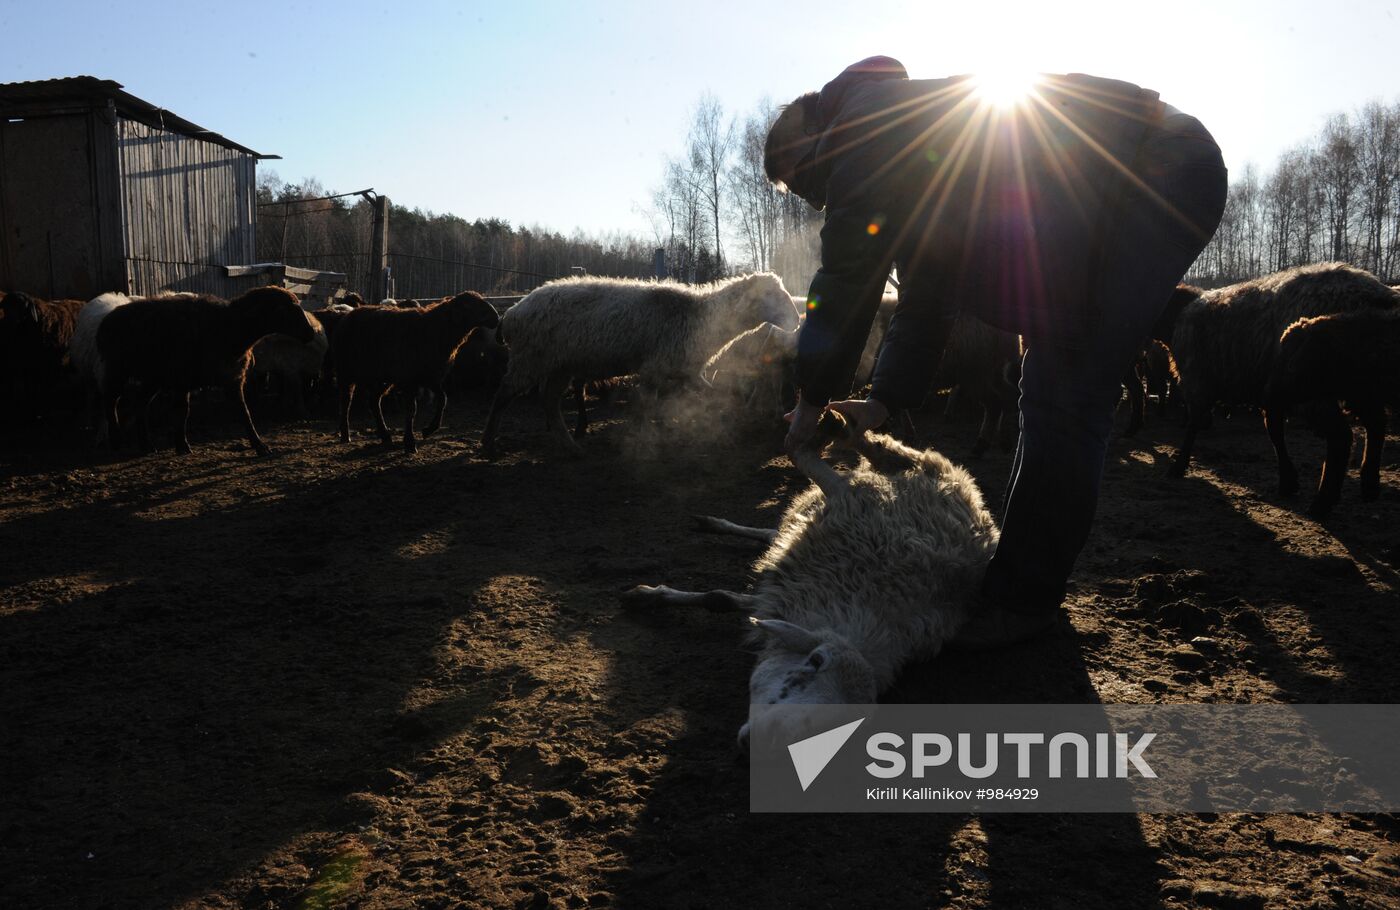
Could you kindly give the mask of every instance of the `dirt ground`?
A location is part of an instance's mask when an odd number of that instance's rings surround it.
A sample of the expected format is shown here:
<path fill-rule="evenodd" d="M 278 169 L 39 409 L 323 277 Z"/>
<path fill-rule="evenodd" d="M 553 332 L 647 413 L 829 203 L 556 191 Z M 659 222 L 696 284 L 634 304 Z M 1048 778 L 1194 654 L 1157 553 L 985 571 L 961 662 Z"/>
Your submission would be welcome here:
<path fill-rule="evenodd" d="M 64 426 L 35 441 L 8 431 L 0 457 L 0 908 L 638 907 L 1389 908 L 1400 906 L 1400 826 L 1394 816 L 1197 815 L 751 816 L 745 765 L 735 745 L 751 665 L 736 617 L 699 611 L 623 611 L 616 592 L 638 583 L 738 588 L 748 580 L 754 545 L 690 533 L 695 511 L 770 526 L 803 480 L 778 456 L 780 429 L 711 427 L 709 440 L 684 444 L 630 428 L 621 413 L 598 424 L 582 461 L 549 458 L 538 415 L 522 403 L 506 417 L 502 459 L 486 463 L 475 452 L 486 401 L 468 396 L 452 403 L 446 430 L 410 458 L 365 436 L 346 446 L 333 439 L 331 418 L 259 423 L 280 458 L 253 459 L 231 423 L 197 412 L 192 457 L 97 454 Z M 1354 473 L 1335 516 L 1320 525 L 1274 495 L 1272 452 L 1256 419 L 1220 420 L 1200 441 L 1197 468 L 1180 482 L 1164 476 L 1179 427 L 1158 417 L 1138 439 L 1113 442 L 1099 515 L 1069 602 L 1073 630 L 989 656 L 947 656 L 908 671 L 889 700 L 960 702 L 1400 702 L 1397 441 L 1392 438 L 1379 503 L 1360 503 Z M 918 439 L 961 460 L 971 448 L 974 427 L 920 416 Z M 1010 457 L 998 452 L 970 464 L 991 503 L 1000 498 Z M 1321 448 L 1298 430 L 1292 435 L 1306 484 L 1315 481 Z"/>

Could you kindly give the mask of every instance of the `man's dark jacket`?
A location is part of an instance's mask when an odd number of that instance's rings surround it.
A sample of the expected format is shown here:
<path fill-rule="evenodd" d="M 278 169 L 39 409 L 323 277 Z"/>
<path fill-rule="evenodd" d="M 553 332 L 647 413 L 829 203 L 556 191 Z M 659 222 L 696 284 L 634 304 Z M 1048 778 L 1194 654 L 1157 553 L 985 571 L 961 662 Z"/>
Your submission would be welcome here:
<path fill-rule="evenodd" d="M 789 187 L 825 213 L 821 267 L 810 288 L 807 317 L 799 342 L 799 382 L 805 399 L 816 404 L 847 395 L 891 264 L 901 279 L 901 300 L 881 354 L 872 395 L 891 407 L 915 407 L 926 395 L 954 317 L 962 309 L 1006 330 L 1045 337 L 1092 318 L 1089 285 L 1112 211 L 1129 180 L 1139 146 L 1164 109 L 1154 93 L 1126 83 L 1080 75 L 1043 77 L 1030 101 L 1002 110 L 981 100 L 970 77 L 909 81 L 901 65 L 889 58 L 871 58 L 851 67 L 823 88 L 816 103 L 821 133 L 815 155 L 800 167 Z"/>

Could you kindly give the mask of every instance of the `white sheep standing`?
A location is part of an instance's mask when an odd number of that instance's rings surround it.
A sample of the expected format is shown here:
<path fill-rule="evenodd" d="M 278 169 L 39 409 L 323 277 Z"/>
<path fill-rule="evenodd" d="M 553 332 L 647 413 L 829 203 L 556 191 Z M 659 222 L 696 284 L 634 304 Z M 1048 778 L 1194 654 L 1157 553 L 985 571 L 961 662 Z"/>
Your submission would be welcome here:
<path fill-rule="evenodd" d="M 82 381 L 95 388 L 98 382 L 100 370 L 100 361 L 96 346 L 97 330 L 103 320 L 113 310 L 130 302 L 132 298 L 122 294 L 113 292 L 103 294 L 87 302 L 79 312 L 77 323 L 70 345 L 70 358 Z"/>
<path fill-rule="evenodd" d="M 732 395 L 743 401 L 746 408 L 756 414 L 781 414 L 786 410 L 783 394 L 784 381 L 790 379 L 796 360 L 798 328 L 785 329 L 768 321 L 734 337 L 707 361 L 701 371 L 701 378 L 711 389 Z"/>
<path fill-rule="evenodd" d="M 957 317 L 942 357 L 933 388 L 950 387 L 973 401 L 982 409 L 982 421 L 971 456 L 981 457 L 1001 436 L 1004 450 L 1014 449 L 1017 410 L 1020 343 L 1017 335 L 989 326 L 967 313 Z M 798 343 L 801 325 L 789 331 L 766 323 L 731 339 L 703 368 L 702 377 L 709 386 L 738 395 L 755 414 L 777 409 L 783 405 L 782 390 L 785 380 L 795 383 Z M 871 382 L 883 339 L 898 301 L 894 294 L 883 295 L 858 365 L 855 382 L 858 387 Z M 908 433 L 914 429 L 907 413 L 900 415 Z"/>
<path fill-rule="evenodd" d="M 102 369 L 97 347 L 97 332 L 102 321 L 114 310 L 129 303 L 133 299 L 122 293 L 108 292 L 88 301 L 79 312 L 77 323 L 70 345 L 70 358 L 82 385 L 90 400 L 88 405 L 97 411 L 95 437 L 95 443 L 101 445 L 110 442 L 108 417 L 103 408 L 97 406 L 96 395 L 100 385 Z"/>
<path fill-rule="evenodd" d="M 798 324 L 797 309 L 776 275 L 758 272 L 697 287 L 674 282 L 578 277 L 561 279 L 540 286 L 504 313 L 499 334 L 509 348 L 509 366 L 489 413 L 483 436 L 483 452 L 493 456 L 495 437 L 503 410 L 517 397 L 539 387 L 547 422 L 561 449 L 576 454 L 581 450 L 564 425 L 560 398 L 571 380 L 582 382 L 638 374 L 639 384 L 653 393 L 697 383 L 703 365 L 729 338 L 767 321 L 788 329 Z"/>
<path fill-rule="evenodd" d="M 969 616 L 981 581 L 1000 534 L 972 476 L 936 451 L 914 449 L 884 435 L 868 434 L 855 447 L 862 457 L 856 469 L 842 475 L 820 457 L 818 449 L 804 449 L 793 455 L 794 463 L 814 484 L 794 499 L 775 530 L 747 528 L 716 518 L 700 517 L 701 528 L 769 541 L 768 549 L 754 566 L 760 576 L 751 593 L 678 591 L 665 586 L 639 586 L 623 595 L 625 602 L 699 605 L 745 611 L 753 617 L 760 655 L 749 684 L 752 704 L 871 704 L 909 662 L 935 656 Z M 747 746 L 748 723 L 739 731 L 740 746 Z"/>

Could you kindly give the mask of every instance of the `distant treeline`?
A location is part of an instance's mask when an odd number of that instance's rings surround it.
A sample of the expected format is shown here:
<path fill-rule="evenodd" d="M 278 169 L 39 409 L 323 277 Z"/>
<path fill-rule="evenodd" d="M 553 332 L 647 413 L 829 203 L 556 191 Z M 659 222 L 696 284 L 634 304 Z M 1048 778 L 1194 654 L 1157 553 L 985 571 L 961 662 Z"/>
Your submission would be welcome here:
<path fill-rule="evenodd" d="M 651 237 L 620 233 L 564 235 L 544 228 L 517 227 L 499 218 L 473 220 L 393 206 L 390 213 L 390 263 L 398 297 L 435 297 L 468 288 L 490 294 L 518 293 L 580 269 L 597 276 L 646 277 L 653 275 L 655 249 L 664 249 L 668 274 L 681 280 L 699 283 L 750 269 L 775 270 L 791 290 L 802 293 L 817 265 L 820 215 L 794 196 L 778 193 L 763 173 L 763 140 L 778 109 L 766 99 L 744 116 L 728 116 L 714 98 L 706 95 L 695 105 L 681 153 L 664 161 L 661 178 L 645 211 L 652 228 Z M 1232 179 L 1225 214 L 1217 234 L 1189 272 L 1188 280 L 1214 286 L 1309 262 L 1339 260 L 1357 264 L 1393 284 L 1400 269 L 1400 103 L 1373 102 L 1355 113 L 1332 115 L 1318 135 L 1284 154 L 1268 174 L 1251 165 Z M 369 289 L 372 206 L 359 196 L 306 202 L 329 194 L 315 178 L 288 185 L 270 171 L 259 176 L 259 259 L 347 272 L 351 289 L 365 293 Z"/>
<path fill-rule="evenodd" d="M 433 298 L 469 289 L 491 295 L 524 292 L 552 278 L 573 274 L 576 267 L 597 275 L 645 277 L 653 274 L 654 241 L 618 233 L 599 236 L 577 233 L 569 237 L 547 229 L 516 227 L 499 218 L 468 220 L 449 214 L 426 213 L 391 204 L 389 216 L 389 261 L 397 297 Z M 370 289 L 373 206 L 361 196 L 319 199 L 330 194 L 313 178 L 298 184 L 283 184 L 273 171 L 260 175 L 257 246 L 259 261 L 281 261 L 297 266 L 347 272 L 349 288 L 366 295 Z"/>
<path fill-rule="evenodd" d="M 1400 101 L 1387 105 L 1373 101 L 1354 114 L 1334 114 L 1316 136 L 1283 154 L 1271 172 L 1262 175 L 1251 164 L 1231 181 L 1226 213 L 1216 234 L 1187 277 L 1204 284 L 1223 284 L 1306 263 L 1329 260 L 1345 261 L 1369 270 L 1388 283 L 1394 283 L 1400 270 Z"/>

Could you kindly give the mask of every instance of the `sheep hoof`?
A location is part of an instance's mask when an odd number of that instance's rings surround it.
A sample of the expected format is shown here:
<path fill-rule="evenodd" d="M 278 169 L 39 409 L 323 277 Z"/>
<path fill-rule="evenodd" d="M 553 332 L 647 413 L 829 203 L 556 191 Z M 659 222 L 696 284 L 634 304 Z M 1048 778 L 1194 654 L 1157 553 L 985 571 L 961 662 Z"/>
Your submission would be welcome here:
<path fill-rule="evenodd" d="M 1187 467 L 1186 462 L 1178 459 L 1172 461 L 1169 465 L 1167 471 L 1167 476 L 1173 478 L 1182 478 L 1185 476 Z"/>
<path fill-rule="evenodd" d="M 1278 494 L 1283 497 L 1291 497 L 1297 494 L 1300 488 L 1298 481 L 1294 479 L 1289 481 L 1280 481 L 1278 488 Z"/>
<path fill-rule="evenodd" d="M 264 458 L 271 458 L 275 457 L 275 452 L 265 445 L 261 445 L 254 448 L 256 456 Z"/>
<path fill-rule="evenodd" d="M 1362 478 L 1360 488 L 1360 499 L 1367 502 L 1374 501 L 1380 498 L 1381 491 L 1379 479 Z"/>
<path fill-rule="evenodd" d="M 1325 519 L 1329 515 L 1336 503 L 1332 499 L 1315 498 L 1308 508 L 1308 512 L 1309 516 L 1317 520 Z"/>
<path fill-rule="evenodd" d="M 557 442 L 552 446 L 553 452 L 557 457 L 568 459 L 583 459 L 585 456 L 585 451 L 576 443 L 571 438 L 567 444 L 561 442 Z"/>
<path fill-rule="evenodd" d="M 630 589 L 619 592 L 618 599 L 625 606 L 638 606 L 646 604 L 657 599 L 661 589 L 656 586 L 638 585 Z"/>

